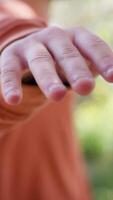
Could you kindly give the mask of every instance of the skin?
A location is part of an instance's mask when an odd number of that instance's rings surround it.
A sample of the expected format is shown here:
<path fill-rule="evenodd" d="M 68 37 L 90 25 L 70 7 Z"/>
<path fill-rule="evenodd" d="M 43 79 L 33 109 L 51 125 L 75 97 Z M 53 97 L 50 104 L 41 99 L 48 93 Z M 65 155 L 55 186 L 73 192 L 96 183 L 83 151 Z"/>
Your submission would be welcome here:
<path fill-rule="evenodd" d="M 30 71 L 45 96 L 50 99 L 57 101 L 59 101 L 65 96 L 68 89 L 63 83 L 64 78 L 69 83 L 72 90 L 76 93 L 80 95 L 88 95 L 94 88 L 95 84 L 94 75 L 95 73 L 100 75 L 108 82 L 113 82 L 113 52 L 109 46 L 102 40 L 97 36 L 93 34 L 89 31 L 82 27 L 75 27 L 69 30 L 65 30 L 57 27 L 48 27 L 37 31 L 36 33 L 32 33 L 31 35 L 12 43 L 6 48 L 4 50 L 1 55 L 1 84 L 2 94 L 4 99 L 7 104 L 13 105 L 18 104 L 22 99 L 22 90 L 21 81 L 23 74 L 26 69 Z M 62 77 L 59 72 L 62 72 L 63 78 Z"/>

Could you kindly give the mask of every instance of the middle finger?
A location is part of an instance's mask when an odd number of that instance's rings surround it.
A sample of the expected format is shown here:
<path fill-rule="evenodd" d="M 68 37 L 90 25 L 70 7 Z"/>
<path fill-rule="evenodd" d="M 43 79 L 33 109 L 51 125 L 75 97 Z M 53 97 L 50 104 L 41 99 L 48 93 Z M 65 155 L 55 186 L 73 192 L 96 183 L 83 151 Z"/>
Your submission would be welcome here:
<path fill-rule="evenodd" d="M 81 95 L 85 95 L 92 91 L 92 90 L 94 87 L 94 79 L 84 59 L 80 53 L 77 49 L 73 44 L 71 40 L 67 34 L 62 30 L 58 28 L 51 28 L 50 33 L 47 34 L 45 41 L 45 43 L 47 47 L 54 57 L 64 72 L 65 75 L 71 86 L 74 91 Z"/>

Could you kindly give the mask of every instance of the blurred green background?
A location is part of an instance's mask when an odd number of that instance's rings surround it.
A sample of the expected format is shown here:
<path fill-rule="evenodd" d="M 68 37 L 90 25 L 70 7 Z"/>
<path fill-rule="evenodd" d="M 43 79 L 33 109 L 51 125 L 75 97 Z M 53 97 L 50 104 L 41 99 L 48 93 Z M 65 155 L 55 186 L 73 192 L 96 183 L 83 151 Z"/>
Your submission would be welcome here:
<path fill-rule="evenodd" d="M 96 87 L 92 94 L 86 97 L 82 97 L 78 96 L 77 99 L 76 112 L 74 112 L 74 122 L 78 129 L 80 135 L 80 139 L 87 164 L 96 200 L 113 200 L 113 84 L 110 84 L 104 81 L 102 78 L 98 77 L 96 83 Z M 113 47 L 113 0 L 79 0 L 55 0 L 57 1 L 51 2 L 50 23 L 53 24 L 59 25 L 63 27 L 69 27 L 81 25 L 87 27 L 95 33 L 99 35 L 105 40 Z"/>

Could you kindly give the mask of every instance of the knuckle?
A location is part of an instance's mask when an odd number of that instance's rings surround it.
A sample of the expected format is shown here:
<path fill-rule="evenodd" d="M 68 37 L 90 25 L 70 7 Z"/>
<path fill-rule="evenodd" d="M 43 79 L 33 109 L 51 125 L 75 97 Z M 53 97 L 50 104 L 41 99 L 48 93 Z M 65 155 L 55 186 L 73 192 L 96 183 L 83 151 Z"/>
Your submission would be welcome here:
<path fill-rule="evenodd" d="M 88 29 L 82 26 L 78 26 L 73 29 L 74 37 L 74 38 L 77 43 L 79 39 L 80 40 L 81 37 L 87 39 L 89 39 L 89 35 L 90 33 Z"/>
<path fill-rule="evenodd" d="M 64 37 L 64 33 L 66 36 L 66 32 L 62 29 L 58 27 L 50 27 L 45 30 L 46 33 L 46 37 L 51 40 L 52 38 L 59 37 Z"/>
<path fill-rule="evenodd" d="M 34 35 L 34 37 L 31 35 L 27 36 L 27 37 L 23 39 L 22 38 L 20 43 L 19 46 L 21 46 L 23 48 L 23 52 L 27 52 L 25 51 L 28 50 L 30 48 L 31 50 L 31 47 L 36 45 L 37 41 L 36 37 Z"/>
<path fill-rule="evenodd" d="M 54 32 L 54 34 L 57 33 L 57 34 L 61 34 L 63 30 L 61 28 L 57 27 L 49 27 L 48 30 L 48 32 L 53 34 Z"/>
<path fill-rule="evenodd" d="M 94 49 L 98 49 L 103 48 L 101 49 L 105 48 L 105 44 L 104 41 L 99 38 L 100 37 L 94 36 L 90 36 L 90 44 L 89 42 L 90 47 Z"/>
<path fill-rule="evenodd" d="M 10 65 L 9 67 L 9 63 L 5 62 L 4 65 L 4 67 L 3 65 L 1 71 L 4 76 L 5 73 L 5 75 L 9 76 L 15 73 L 16 71 L 15 67 L 14 67 Z"/>
<path fill-rule="evenodd" d="M 2 82 L 2 83 L 4 87 L 4 88 L 8 89 L 9 88 L 16 88 L 16 87 L 13 82 Z"/>
<path fill-rule="evenodd" d="M 8 76 L 7 78 L 7 76 L 3 78 L 2 81 L 3 84 L 8 84 L 8 85 L 12 83 L 12 79 Z"/>
<path fill-rule="evenodd" d="M 80 56 L 78 51 L 75 50 L 73 46 L 68 45 L 64 45 L 64 46 L 62 50 L 61 57 L 60 55 L 60 60 L 63 61 L 65 59 L 74 58 L 78 58 Z"/>
<path fill-rule="evenodd" d="M 37 63 L 35 64 L 42 62 L 50 62 L 52 60 L 51 57 L 48 52 L 45 51 L 40 49 L 41 50 L 39 50 L 34 53 L 33 54 L 30 59 L 29 62 L 29 64 L 32 64 Z"/>
<path fill-rule="evenodd" d="M 37 55 L 37 56 L 32 58 L 32 59 L 29 60 L 29 64 L 34 64 L 37 63 L 35 64 L 42 62 L 49 62 L 49 57 L 46 55 Z"/>

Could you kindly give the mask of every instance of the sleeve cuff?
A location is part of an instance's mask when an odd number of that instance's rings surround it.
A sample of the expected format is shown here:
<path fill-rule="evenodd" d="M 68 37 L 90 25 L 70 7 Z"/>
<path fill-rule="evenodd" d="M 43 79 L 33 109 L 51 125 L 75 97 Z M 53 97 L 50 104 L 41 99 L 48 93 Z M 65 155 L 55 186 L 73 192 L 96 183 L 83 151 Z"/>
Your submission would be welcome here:
<path fill-rule="evenodd" d="M 43 20 L 39 18 L 28 20 L 23 19 L 19 19 L 9 18 L 11 19 L 6 19 L 2 21 L 0 28 L 0 53 L 2 52 L 4 48 L 5 48 L 11 43 L 17 40 L 18 39 L 22 38 L 36 31 L 40 28 L 43 28 L 47 26 L 47 25 Z"/>

